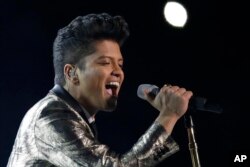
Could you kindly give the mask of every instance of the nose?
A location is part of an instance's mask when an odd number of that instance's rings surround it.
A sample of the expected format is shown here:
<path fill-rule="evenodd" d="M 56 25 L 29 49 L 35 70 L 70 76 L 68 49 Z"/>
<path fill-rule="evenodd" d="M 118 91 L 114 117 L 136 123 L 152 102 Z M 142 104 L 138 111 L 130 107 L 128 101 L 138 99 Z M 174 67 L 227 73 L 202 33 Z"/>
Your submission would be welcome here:
<path fill-rule="evenodd" d="M 111 74 L 112 75 L 117 77 L 121 77 L 123 75 L 123 71 L 121 67 L 119 65 L 115 65 L 113 66 L 113 70 Z"/>

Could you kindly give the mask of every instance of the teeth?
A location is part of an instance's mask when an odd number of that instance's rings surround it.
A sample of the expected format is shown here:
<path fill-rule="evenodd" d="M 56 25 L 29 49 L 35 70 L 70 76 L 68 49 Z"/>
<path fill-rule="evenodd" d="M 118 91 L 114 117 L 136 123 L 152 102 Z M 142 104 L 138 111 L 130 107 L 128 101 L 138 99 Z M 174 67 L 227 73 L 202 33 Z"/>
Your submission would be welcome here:
<path fill-rule="evenodd" d="M 119 87 L 120 85 L 120 83 L 118 82 L 109 82 L 108 85 Z"/>

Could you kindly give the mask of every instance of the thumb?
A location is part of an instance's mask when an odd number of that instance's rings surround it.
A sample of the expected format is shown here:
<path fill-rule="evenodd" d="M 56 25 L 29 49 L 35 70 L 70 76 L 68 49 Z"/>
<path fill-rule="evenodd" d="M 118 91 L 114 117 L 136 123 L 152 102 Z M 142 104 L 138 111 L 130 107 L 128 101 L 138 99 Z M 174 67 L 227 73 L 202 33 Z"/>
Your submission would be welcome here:
<path fill-rule="evenodd" d="M 146 89 L 143 91 L 145 99 L 149 102 L 152 103 L 155 98 L 156 97 L 151 95 L 153 94 L 150 94 L 150 89 Z"/>

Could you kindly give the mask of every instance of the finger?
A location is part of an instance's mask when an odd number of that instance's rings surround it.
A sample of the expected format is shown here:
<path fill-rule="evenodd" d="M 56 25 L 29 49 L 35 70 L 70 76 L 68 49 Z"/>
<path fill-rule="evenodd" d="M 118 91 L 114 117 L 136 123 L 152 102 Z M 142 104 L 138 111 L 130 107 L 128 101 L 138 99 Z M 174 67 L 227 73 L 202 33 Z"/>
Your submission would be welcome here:
<path fill-rule="evenodd" d="M 175 86 L 171 86 L 169 89 L 169 91 L 174 92 L 178 91 L 180 88 L 181 87 Z"/>
<path fill-rule="evenodd" d="M 160 89 L 164 92 L 169 92 L 167 91 L 171 92 L 174 92 L 180 88 L 178 86 L 166 85 L 166 84 Z"/>
<path fill-rule="evenodd" d="M 183 95 L 186 91 L 186 89 L 184 88 L 178 88 L 180 89 L 176 90 L 176 93 L 180 95 Z"/>
<path fill-rule="evenodd" d="M 145 97 L 147 101 L 152 102 L 154 99 L 154 97 L 150 96 L 149 93 L 150 93 L 150 89 L 144 89 L 143 93 L 144 91 L 144 97 Z"/>
<path fill-rule="evenodd" d="M 187 91 L 183 93 L 183 97 L 187 99 L 189 99 L 193 96 L 193 92 L 191 91 Z"/>
<path fill-rule="evenodd" d="M 169 84 L 164 84 L 163 88 L 164 87 L 167 87 L 165 86 L 170 87 L 173 85 Z"/>

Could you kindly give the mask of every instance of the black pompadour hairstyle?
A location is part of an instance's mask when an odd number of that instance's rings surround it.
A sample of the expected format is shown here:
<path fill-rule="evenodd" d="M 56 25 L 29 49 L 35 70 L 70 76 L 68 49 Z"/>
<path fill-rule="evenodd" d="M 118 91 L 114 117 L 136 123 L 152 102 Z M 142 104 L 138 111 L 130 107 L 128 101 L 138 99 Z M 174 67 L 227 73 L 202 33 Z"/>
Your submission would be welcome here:
<path fill-rule="evenodd" d="M 129 31 L 127 22 L 125 21 L 123 17 L 119 16 L 112 16 L 106 13 L 102 13 L 100 14 L 90 14 L 83 16 L 78 16 L 73 20 L 65 27 L 59 30 L 55 39 L 53 46 L 53 61 L 55 73 L 54 83 L 63 86 L 65 85 L 64 68 L 65 64 L 77 64 L 81 58 L 95 51 L 94 42 L 104 39 L 108 39 L 116 41 L 121 47 L 122 45 L 129 35 Z M 79 68 L 85 68 L 80 66 Z"/>

